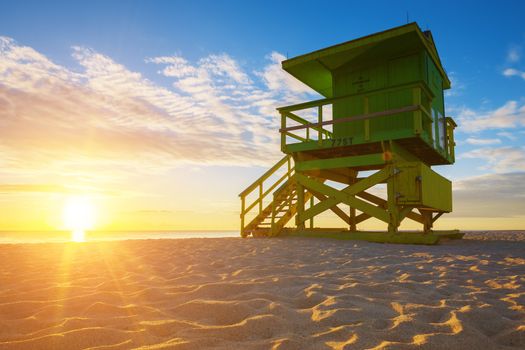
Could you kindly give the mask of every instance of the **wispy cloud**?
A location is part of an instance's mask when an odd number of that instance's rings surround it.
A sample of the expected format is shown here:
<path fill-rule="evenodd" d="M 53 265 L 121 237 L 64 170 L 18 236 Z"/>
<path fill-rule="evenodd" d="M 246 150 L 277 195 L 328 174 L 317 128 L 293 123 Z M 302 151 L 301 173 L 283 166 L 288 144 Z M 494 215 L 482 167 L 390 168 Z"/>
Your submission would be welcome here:
<path fill-rule="evenodd" d="M 507 77 L 517 76 L 525 80 L 525 71 L 521 71 L 513 68 L 508 68 L 504 70 L 502 74 Z"/>
<path fill-rule="evenodd" d="M 446 90 L 445 92 L 445 96 L 448 97 L 454 97 L 462 95 L 463 91 L 466 89 L 466 85 L 463 81 L 458 78 L 458 74 L 455 72 L 450 72 L 449 71 L 448 76 L 451 82 L 451 89 Z"/>
<path fill-rule="evenodd" d="M 311 89 L 281 69 L 280 62 L 286 59 L 285 56 L 277 52 L 272 52 L 267 58 L 271 59 L 272 64 L 266 66 L 262 71 L 257 73 L 265 82 L 268 89 L 274 91 L 278 91 L 282 93 L 289 94 L 290 92 L 297 93 L 309 93 Z"/>
<path fill-rule="evenodd" d="M 500 144 L 502 140 L 498 139 L 491 139 L 471 138 L 467 138 L 466 141 L 466 143 L 473 145 L 487 145 Z"/>
<path fill-rule="evenodd" d="M 482 111 L 478 111 L 465 107 L 453 109 L 457 116 L 456 118 L 459 123 L 460 128 L 458 130 L 468 133 L 478 132 L 486 130 L 508 129 L 518 127 L 525 126 L 525 104 L 520 104 L 516 101 L 508 101 L 502 106 L 492 110 Z"/>
<path fill-rule="evenodd" d="M 525 147 L 484 147 L 460 154 L 460 158 L 480 159 L 486 162 L 484 169 L 499 173 L 521 171 L 525 171 Z"/>
<path fill-rule="evenodd" d="M 514 66 L 521 60 L 522 54 L 522 47 L 517 45 L 513 45 L 508 49 L 506 60 L 508 65 L 511 66 L 503 70 L 502 73 L 505 77 L 519 77 L 525 80 L 525 71 L 511 67 Z"/>
<path fill-rule="evenodd" d="M 159 73 L 174 80 L 171 88 L 163 87 L 92 49 L 78 46 L 73 48 L 73 57 L 83 68 L 78 72 L 54 63 L 44 55 L 29 47 L 20 45 L 10 38 L 0 37 L 0 165 L 11 170 L 19 168 L 36 170 L 69 169 L 73 172 L 90 173 L 95 168 L 101 172 L 110 167 L 124 171 L 150 171 L 182 162 L 205 164 L 266 165 L 279 156 L 276 105 L 305 100 L 312 91 L 283 77 L 279 61 L 283 56 L 272 52 L 267 66 L 260 72 L 246 72 L 238 62 L 226 54 L 210 55 L 192 63 L 180 56 L 149 58 L 147 62 L 164 66 Z"/>
<path fill-rule="evenodd" d="M 115 191 L 102 190 L 94 187 L 64 185 L 44 183 L 22 183 L 8 184 L 4 183 L 0 185 L 0 193 L 5 194 L 16 194 L 27 193 L 36 194 L 40 193 L 67 194 L 89 193 L 94 195 L 111 196 L 121 195 L 122 193 Z"/>
<path fill-rule="evenodd" d="M 64 186 L 52 184 L 0 184 L 0 193 L 24 193 L 22 192 L 31 193 L 66 193 L 72 191 Z"/>

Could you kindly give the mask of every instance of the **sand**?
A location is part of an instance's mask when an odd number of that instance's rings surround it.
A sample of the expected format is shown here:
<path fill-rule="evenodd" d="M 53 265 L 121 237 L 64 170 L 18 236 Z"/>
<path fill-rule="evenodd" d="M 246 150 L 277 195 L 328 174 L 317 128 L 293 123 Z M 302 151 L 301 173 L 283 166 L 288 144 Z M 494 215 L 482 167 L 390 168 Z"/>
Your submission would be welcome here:
<path fill-rule="evenodd" d="M 110 242 L 0 245 L 0 349 L 359 349 L 525 349 L 525 233 L 509 235 L 514 241 L 494 241 L 495 233 L 471 233 L 466 240 L 447 242 L 438 246 L 387 245 L 364 242 L 298 238 L 260 239 L 223 238 L 211 239 L 145 240 Z"/>

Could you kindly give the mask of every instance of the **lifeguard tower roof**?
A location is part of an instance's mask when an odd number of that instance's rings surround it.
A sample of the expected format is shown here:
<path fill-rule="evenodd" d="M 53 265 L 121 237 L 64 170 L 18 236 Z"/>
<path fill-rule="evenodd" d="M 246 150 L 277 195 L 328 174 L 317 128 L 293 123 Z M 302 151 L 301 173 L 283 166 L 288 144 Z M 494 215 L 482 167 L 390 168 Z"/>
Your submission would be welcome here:
<path fill-rule="evenodd" d="M 398 54 L 403 56 L 408 52 L 426 50 L 440 73 L 443 84 L 442 89 L 450 89 L 450 81 L 442 65 L 430 31 L 422 32 L 417 23 L 413 22 L 405 25 L 359 38 L 283 61 L 282 65 L 283 69 L 322 95 L 328 98 L 333 97 L 333 91 L 332 72 L 340 67 L 351 65 L 360 66 L 365 62 L 374 61 L 381 57 L 394 57 Z"/>

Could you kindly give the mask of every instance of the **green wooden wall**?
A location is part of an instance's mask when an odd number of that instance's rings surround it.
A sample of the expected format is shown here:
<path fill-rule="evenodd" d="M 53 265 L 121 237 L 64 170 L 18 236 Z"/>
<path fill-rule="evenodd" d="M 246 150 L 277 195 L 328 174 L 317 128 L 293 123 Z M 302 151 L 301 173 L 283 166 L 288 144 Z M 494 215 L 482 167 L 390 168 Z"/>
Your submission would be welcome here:
<path fill-rule="evenodd" d="M 413 104 L 412 88 L 402 88 L 403 85 L 420 82 L 425 83 L 435 96 L 431 101 L 422 93 L 422 104 L 428 108 L 430 103 L 435 115 L 444 116 L 443 85 L 442 78 L 431 58 L 425 50 L 421 50 L 394 57 L 382 57 L 371 61 L 368 57 L 360 62 L 359 57 L 349 62 L 332 73 L 334 97 L 352 94 L 358 94 L 342 102 L 334 103 L 333 112 L 334 119 L 364 114 L 366 110 L 366 97 L 368 101 L 368 112 L 370 113 L 409 106 Z M 395 115 L 370 119 L 370 135 L 371 141 L 394 139 L 400 130 L 413 130 L 413 114 L 409 112 Z M 364 133 L 364 120 L 348 123 L 334 124 L 334 137 L 358 137 Z M 435 124 L 428 120 L 424 120 L 424 130 L 429 133 L 436 132 Z M 380 92 L 384 89 L 389 89 L 388 91 Z"/>

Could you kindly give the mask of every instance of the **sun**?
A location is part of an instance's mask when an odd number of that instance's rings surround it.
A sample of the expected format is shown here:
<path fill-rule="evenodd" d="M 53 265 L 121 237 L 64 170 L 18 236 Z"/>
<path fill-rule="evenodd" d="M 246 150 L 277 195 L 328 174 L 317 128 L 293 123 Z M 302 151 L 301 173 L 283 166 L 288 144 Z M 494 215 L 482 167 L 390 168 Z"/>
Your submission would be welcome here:
<path fill-rule="evenodd" d="M 62 215 L 64 227 L 72 232 L 71 240 L 77 242 L 81 242 L 85 240 L 85 230 L 92 229 L 95 224 L 95 207 L 91 199 L 87 196 L 72 196 L 67 198 L 64 204 Z"/>

